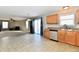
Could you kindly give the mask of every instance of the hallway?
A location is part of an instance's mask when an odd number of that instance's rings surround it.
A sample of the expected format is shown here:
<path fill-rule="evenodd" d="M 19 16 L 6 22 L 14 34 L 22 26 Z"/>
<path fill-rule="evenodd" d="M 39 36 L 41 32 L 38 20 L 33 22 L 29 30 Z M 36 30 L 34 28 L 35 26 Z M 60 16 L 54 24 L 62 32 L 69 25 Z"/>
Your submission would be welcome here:
<path fill-rule="evenodd" d="M 50 52 L 53 51 L 58 52 L 62 51 L 60 52 L 69 51 L 69 52 L 72 51 L 79 51 L 79 47 L 77 47 L 70 45 L 62 43 L 52 41 L 39 36 L 40 35 L 31 34 L 18 31 L 19 32 L 15 31 L 7 31 L 3 32 L 0 32 L 0 51 L 3 52 Z"/>

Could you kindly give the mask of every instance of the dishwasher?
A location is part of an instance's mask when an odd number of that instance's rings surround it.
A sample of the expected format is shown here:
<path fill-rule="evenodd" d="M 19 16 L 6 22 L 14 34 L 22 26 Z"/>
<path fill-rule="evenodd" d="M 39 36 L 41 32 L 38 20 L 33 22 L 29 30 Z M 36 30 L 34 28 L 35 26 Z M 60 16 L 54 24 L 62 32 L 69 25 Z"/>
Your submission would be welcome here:
<path fill-rule="evenodd" d="M 57 30 L 54 30 L 50 31 L 50 39 L 56 41 L 57 41 Z"/>

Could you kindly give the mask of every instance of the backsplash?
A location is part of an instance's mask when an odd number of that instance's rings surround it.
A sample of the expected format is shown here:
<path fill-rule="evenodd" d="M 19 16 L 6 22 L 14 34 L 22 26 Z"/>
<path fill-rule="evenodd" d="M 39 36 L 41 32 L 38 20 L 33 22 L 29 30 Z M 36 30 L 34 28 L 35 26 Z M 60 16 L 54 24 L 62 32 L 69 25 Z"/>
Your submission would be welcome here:
<path fill-rule="evenodd" d="M 56 24 L 50 25 L 48 23 L 47 27 L 60 27 L 60 26 Z"/>

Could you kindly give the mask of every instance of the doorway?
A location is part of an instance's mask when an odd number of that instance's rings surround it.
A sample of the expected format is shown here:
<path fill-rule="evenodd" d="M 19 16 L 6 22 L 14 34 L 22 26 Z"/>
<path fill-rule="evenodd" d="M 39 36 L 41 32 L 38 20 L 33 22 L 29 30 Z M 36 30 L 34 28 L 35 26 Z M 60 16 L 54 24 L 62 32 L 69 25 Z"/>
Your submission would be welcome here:
<path fill-rule="evenodd" d="M 39 34 L 40 35 L 41 34 L 40 30 L 41 32 L 41 20 L 40 19 L 36 19 L 34 22 L 34 32 L 35 34 Z"/>
<path fill-rule="evenodd" d="M 34 29 L 34 33 L 39 35 L 43 35 L 43 29 L 42 18 L 36 18 L 38 19 L 34 19 L 33 24 Z"/>
<path fill-rule="evenodd" d="M 33 19 L 29 22 L 30 26 L 30 33 L 35 34 L 41 35 L 42 37 L 43 33 L 43 26 L 42 17 L 34 19 Z"/>

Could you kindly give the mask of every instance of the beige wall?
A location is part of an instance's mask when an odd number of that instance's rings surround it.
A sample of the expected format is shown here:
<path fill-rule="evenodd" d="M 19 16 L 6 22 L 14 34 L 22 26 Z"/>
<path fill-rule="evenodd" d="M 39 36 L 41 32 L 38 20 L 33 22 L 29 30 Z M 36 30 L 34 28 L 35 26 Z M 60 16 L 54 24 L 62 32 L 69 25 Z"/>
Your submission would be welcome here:
<path fill-rule="evenodd" d="M 66 15 L 72 13 L 74 13 L 76 17 L 76 10 L 78 10 L 78 8 L 76 8 L 70 7 L 69 9 L 65 10 L 61 8 L 57 11 L 54 12 L 47 15 L 43 16 L 43 25 L 44 29 L 50 27 L 59 27 L 59 25 L 57 24 L 48 25 L 46 21 L 46 16 L 56 14 L 61 15 L 62 14 Z M 79 28 L 79 25 L 77 23 L 76 26 L 77 27 Z M 58 19 L 59 19 L 59 18 L 58 17 Z M 75 19 L 76 21 L 76 18 Z"/>
<path fill-rule="evenodd" d="M 9 25 L 11 29 L 11 27 L 20 26 L 21 30 L 24 31 L 28 31 L 30 30 L 26 29 L 26 21 L 24 20 L 17 20 L 19 21 L 10 22 L 10 25 Z"/>

